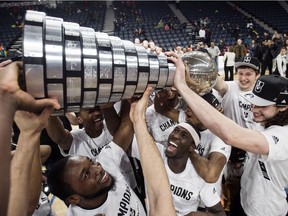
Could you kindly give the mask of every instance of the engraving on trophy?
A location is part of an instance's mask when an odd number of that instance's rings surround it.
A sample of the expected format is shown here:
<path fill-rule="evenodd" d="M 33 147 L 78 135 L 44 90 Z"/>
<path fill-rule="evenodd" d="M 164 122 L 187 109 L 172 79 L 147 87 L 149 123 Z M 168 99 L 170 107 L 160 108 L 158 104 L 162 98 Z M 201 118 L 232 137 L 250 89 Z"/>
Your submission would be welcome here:
<path fill-rule="evenodd" d="M 100 79 L 112 79 L 112 55 L 110 51 L 104 51 L 100 50 L 99 53 L 100 72 Z"/>
<path fill-rule="evenodd" d="M 41 98 L 45 97 L 44 86 L 44 76 L 43 65 L 29 64 L 27 64 L 24 66 L 25 72 L 26 90 L 33 96 L 36 98 Z"/>
<path fill-rule="evenodd" d="M 86 56 L 95 56 L 96 58 L 97 54 L 97 50 L 95 40 L 95 38 L 91 36 L 92 37 L 84 36 L 83 37 L 83 55 Z"/>
<path fill-rule="evenodd" d="M 159 62 L 157 58 L 149 58 L 150 70 L 149 82 L 150 81 L 158 81 L 159 77 Z"/>
<path fill-rule="evenodd" d="M 63 19 L 56 19 L 52 17 L 47 17 L 46 22 L 46 32 L 45 39 L 49 41 L 53 41 L 60 42 L 62 41 L 62 27 Z"/>
<path fill-rule="evenodd" d="M 66 57 L 65 55 L 66 65 L 66 70 L 71 71 L 81 71 L 81 54 L 80 43 L 79 41 L 65 40 L 65 51 Z"/>
<path fill-rule="evenodd" d="M 97 102 L 101 104 L 101 103 L 105 103 L 109 102 L 110 95 L 111 91 L 111 84 L 100 84 L 99 87 L 98 99 Z"/>
<path fill-rule="evenodd" d="M 125 59 L 125 54 L 124 49 L 113 49 L 113 52 L 114 64 L 123 65 L 125 65 L 126 64 Z"/>
<path fill-rule="evenodd" d="M 122 95 L 124 94 L 121 93 L 113 93 L 112 92 L 111 97 L 109 101 L 110 102 L 117 102 L 121 100 L 122 99 Z"/>
<path fill-rule="evenodd" d="M 127 81 L 137 81 L 138 75 L 138 58 L 135 56 L 131 56 L 127 55 L 126 57 L 127 63 Z"/>
<path fill-rule="evenodd" d="M 113 92 L 122 92 L 124 91 L 125 81 L 125 75 L 126 71 L 125 67 L 114 67 L 114 79 L 113 88 Z"/>
<path fill-rule="evenodd" d="M 64 106 L 64 101 L 63 84 L 61 83 L 49 83 L 48 85 L 47 83 L 47 87 L 48 95 L 49 97 L 53 97 L 57 98 L 58 101 L 62 109 Z"/>
<path fill-rule="evenodd" d="M 65 35 L 73 36 L 78 37 L 80 36 L 79 28 L 79 24 L 71 22 L 63 22 L 64 31 Z"/>
<path fill-rule="evenodd" d="M 84 96 L 83 101 L 83 107 L 89 108 L 89 107 L 93 108 L 95 106 L 95 102 L 97 93 L 97 91 L 84 91 L 84 95 L 82 96 Z"/>
<path fill-rule="evenodd" d="M 66 78 L 67 92 L 67 103 L 80 103 L 81 99 L 81 78 L 77 77 L 68 77 Z"/>
<path fill-rule="evenodd" d="M 168 68 L 160 68 L 159 77 L 158 83 L 157 84 L 157 88 L 164 88 L 167 81 L 168 75 Z"/>
<path fill-rule="evenodd" d="M 84 68 L 84 88 L 97 88 L 97 59 L 85 59 L 83 60 Z"/>
<path fill-rule="evenodd" d="M 135 92 L 138 93 L 143 93 L 145 90 L 147 86 L 148 82 L 149 73 L 145 72 L 139 72 L 138 75 L 138 80 L 137 87 Z"/>
<path fill-rule="evenodd" d="M 124 91 L 122 99 L 129 99 L 133 97 L 136 87 L 135 85 L 127 85 L 126 83 L 125 91 Z"/>
<path fill-rule="evenodd" d="M 45 54 L 46 60 L 46 66 L 47 78 L 54 79 L 62 79 L 63 77 L 63 66 L 62 68 L 63 62 L 63 51 L 62 46 L 58 45 L 51 45 L 47 44 L 46 43 L 45 48 L 46 56 Z"/>
<path fill-rule="evenodd" d="M 44 29 L 40 26 L 36 26 L 26 25 L 24 27 L 24 36 L 23 43 L 25 44 L 24 55 L 26 57 L 43 57 L 43 41 L 42 29 Z"/>

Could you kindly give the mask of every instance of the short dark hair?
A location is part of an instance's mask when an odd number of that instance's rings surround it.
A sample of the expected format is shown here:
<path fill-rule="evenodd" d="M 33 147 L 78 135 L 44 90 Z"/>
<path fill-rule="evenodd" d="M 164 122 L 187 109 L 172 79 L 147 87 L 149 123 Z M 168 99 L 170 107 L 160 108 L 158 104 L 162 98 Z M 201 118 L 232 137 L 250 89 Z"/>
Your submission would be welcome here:
<path fill-rule="evenodd" d="M 47 184 L 52 194 L 58 197 L 62 200 L 64 201 L 70 196 L 74 194 L 75 194 L 75 192 L 72 188 L 70 184 L 66 181 L 65 182 L 64 176 L 67 163 L 70 157 L 71 156 L 69 156 L 62 159 L 61 159 L 54 164 L 51 169 L 48 173 Z"/>

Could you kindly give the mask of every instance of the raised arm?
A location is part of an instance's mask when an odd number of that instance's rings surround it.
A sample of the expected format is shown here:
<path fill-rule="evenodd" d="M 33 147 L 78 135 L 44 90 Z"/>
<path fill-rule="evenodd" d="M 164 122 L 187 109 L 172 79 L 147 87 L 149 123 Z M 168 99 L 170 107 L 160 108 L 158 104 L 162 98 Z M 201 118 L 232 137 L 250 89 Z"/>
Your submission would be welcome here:
<path fill-rule="evenodd" d="M 208 158 L 204 158 L 194 151 L 192 151 L 190 156 L 190 160 L 192 161 L 194 167 L 199 175 L 205 182 L 210 183 L 214 183 L 218 180 L 223 168 L 227 162 L 226 156 L 221 153 L 217 152 L 211 152 L 208 156 Z"/>
<path fill-rule="evenodd" d="M 1 174 L 0 183 L 0 198 L 1 202 L 0 215 L 6 215 L 7 213 L 10 183 L 10 150 L 11 132 L 11 128 L 16 110 L 40 111 L 48 106 L 52 106 L 57 109 L 61 107 L 55 100 L 47 99 L 40 100 L 36 100 L 30 95 L 20 89 L 18 82 L 19 74 L 22 69 L 22 63 L 18 62 L 15 62 L 8 65 L 4 64 L 0 66 L 0 99 L 1 103 L 0 110 L 1 115 L 0 120 L 1 124 L 0 129 L 0 176 Z"/>
<path fill-rule="evenodd" d="M 149 215 L 156 216 L 171 216 L 176 216 L 175 210 L 172 199 L 172 195 L 170 190 L 170 186 L 163 160 L 157 147 L 156 146 L 154 141 L 147 129 L 145 118 L 145 114 L 148 103 L 148 97 L 152 90 L 153 89 L 148 87 L 139 101 L 131 103 L 130 117 L 133 124 L 140 156 L 141 165 L 143 170 L 144 178 L 147 188 L 149 204 Z"/>
<path fill-rule="evenodd" d="M 228 143 L 233 146 L 254 153 L 258 154 L 267 155 L 269 151 L 268 144 L 267 140 L 261 132 L 255 130 L 243 128 L 233 121 L 223 115 L 188 87 L 185 80 L 186 74 L 185 67 L 181 58 L 176 54 L 172 52 L 165 53 L 170 56 L 168 59 L 174 62 L 176 66 L 176 73 L 174 79 L 174 85 L 182 96 L 186 103 L 195 114 L 200 121 L 217 136 L 222 139 L 226 143 Z"/>
<path fill-rule="evenodd" d="M 48 122 L 48 124 L 46 128 L 46 130 L 49 136 L 52 140 L 54 142 L 59 145 L 61 149 L 68 151 L 70 149 L 73 139 L 73 138 L 69 131 L 65 129 L 65 128 L 61 120 L 56 116 L 51 116 Z"/>
<path fill-rule="evenodd" d="M 221 76 L 218 76 L 216 82 L 215 87 L 214 85 L 214 89 L 218 92 L 221 97 L 223 97 L 226 93 L 228 89 L 228 85 L 223 79 Z"/>
<path fill-rule="evenodd" d="M 113 138 L 113 141 L 118 145 L 127 153 L 127 151 L 131 144 L 133 138 L 134 132 L 132 123 L 129 116 L 130 106 L 130 102 L 126 100 L 123 100 L 121 104 L 120 117 L 120 124 Z"/>
<path fill-rule="evenodd" d="M 33 207 L 35 211 L 40 194 L 41 186 L 41 179 L 40 175 L 36 176 L 30 176 L 32 170 L 32 163 L 37 163 L 36 167 L 34 167 L 37 171 L 41 173 L 40 163 L 41 165 L 40 156 L 40 138 L 41 132 L 46 125 L 47 121 L 52 111 L 51 107 L 50 109 L 46 108 L 42 112 L 39 116 L 28 112 L 18 111 L 15 116 L 15 121 L 20 130 L 20 134 L 16 151 L 12 160 L 11 167 L 11 185 L 9 202 L 8 211 L 8 215 L 14 216 L 20 215 L 27 214 L 29 206 L 33 206 L 29 210 L 31 214 Z M 32 180 L 35 184 L 33 190 L 31 191 L 29 186 Z M 34 199 L 30 199 L 32 194 Z M 31 123 L 27 124 L 28 120 Z M 34 202 L 31 205 L 30 201 Z"/>
<path fill-rule="evenodd" d="M 100 106 L 101 110 L 102 114 L 103 113 L 107 128 L 112 136 L 114 136 L 120 124 L 120 118 L 115 109 L 113 105 L 115 104 L 113 103 L 108 103 L 108 104 Z"/>

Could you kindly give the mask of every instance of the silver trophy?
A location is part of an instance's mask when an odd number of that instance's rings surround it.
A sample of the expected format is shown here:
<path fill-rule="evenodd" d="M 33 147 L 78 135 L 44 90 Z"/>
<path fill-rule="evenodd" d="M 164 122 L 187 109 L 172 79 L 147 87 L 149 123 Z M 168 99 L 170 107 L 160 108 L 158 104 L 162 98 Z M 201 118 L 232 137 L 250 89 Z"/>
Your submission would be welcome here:
<path fill-rule="evenodd" d="M 92 28 L 82 27 L 77 23 L 67 22 L 60 18 L 52 17 L 48 16 L 43 12 L 32 11 L 28 10 L 25 16 L 25 20 L 23 38 L 23 56 L 26 91 L 37 99 L 51 97 L 57 98 L 62 108 L 55 113 L 61 115 L 67 112 L 79 112 L 81 107 L 87 108 L 102 104 L 109 102 L 114 102 L 142 95 L 148 85 L 152 86 L 156 89 L 160 89 L 172 86 L 175 72 L 175 67 L 173 63 L 168 62 L 166 56 L 158 56 L 155 54 L 147 53 L 146 49 L 140 45 L 100 32 L 95 32 Z M 202 94 L 211 90 L 215 83 L 217 76 L 216 66 L 212 65 L 212 69 L 207 70 L 213 60 L 207 55 L 203 60 L 203 53 L 199 52 L 191 52 L 189 57 L 183 61 L 189 64 L 195 64 L 195 67 L 190 66 L 193 70 L 190 77 L 194 80 L 193 84 L 201 85 L 205 82 L 205 89 L 195 89 L 196 92 Z M 202 67 L 198 60 L 192 61 L 193 57 L 209 62 L 206 67 Z M 210 85 L 206 87 L 207 81 Z"/>

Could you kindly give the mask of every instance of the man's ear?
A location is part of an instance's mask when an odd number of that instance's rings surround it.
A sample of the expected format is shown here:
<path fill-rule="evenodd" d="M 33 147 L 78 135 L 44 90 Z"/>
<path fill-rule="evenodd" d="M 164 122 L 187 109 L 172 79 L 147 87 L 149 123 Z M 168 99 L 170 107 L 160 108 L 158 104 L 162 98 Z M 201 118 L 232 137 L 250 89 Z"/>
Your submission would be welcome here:
<path fill-rule="evenodd" d="M 65 203 L 74 204 L 72 205 L 77 205 L 80 201 L 81 199 L 79 195 L 75 194 L 71 195 L 70 196 L 66 198 Z"/>
<path fill-rule="evenodd" d="M 189 147 L 189 152 L 192 152 L 196 149 L 194 144 Z"/>

